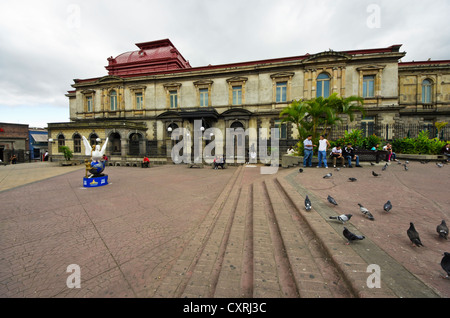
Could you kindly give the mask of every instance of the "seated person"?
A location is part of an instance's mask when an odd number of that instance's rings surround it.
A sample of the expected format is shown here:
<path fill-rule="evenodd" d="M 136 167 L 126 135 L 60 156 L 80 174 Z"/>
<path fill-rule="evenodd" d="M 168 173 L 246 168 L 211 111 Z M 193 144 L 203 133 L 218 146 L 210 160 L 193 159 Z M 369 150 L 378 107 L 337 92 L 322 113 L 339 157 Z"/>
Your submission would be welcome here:
<path fill-rule="evenodd" d="M 291 145 L 287 151 L 288 156 L 289 155 L 293 155 L 295 152 L 295 151 Z"/>
<path fill-rule="evenodd" d="M 348 161 L 348 167 L 351 168 L 352 168 L 351 160 L 355 160 L 356 162 L 356 167 L 362 167 L 359 163 L 359 156 L 355 154 L 355 151 L 350 142 L 344 149 L 344 156 Z"/>
<path fill-rule="evenodd" d="M 446 162 L 449 162 L 450 152 L 450 143 L 448 143 L 443 147 L 442 152 L 446 157 Z"/>
<path fill-rule="evenodd" d="M 376 144 L 375 146 L 370 149 L 373 151 L 378 151 L 379 149 L 379 144 Z"/>
<path fill-rule="evenodd" d="M 388 142 L 383 148 L 383 150 L 387 151 L 388 153 L 386 157 L 386 161 L 389 162 L 392 160 L 397 161 L 399 161 L 396 158 L 396 154 L 394 153 L 392 149 L 392 145 Z"/>
<path fill-rule="evenodd" d="M 343 167 L 345 167 L 345 163 L 344 158 L 342 154 L 342 150 L 340 145 L 336 145 L 338 146 L 332 148 L 331 153 L 331 157 L 333 160 L 333 167 L 336 167 L 336 163 L 337 159 L 340 159 Z"/>
<path fill-rule="evenodd" d="M 225 161 L 224 157 L 219 157 L 221 158 L 216 157 L 214 160 L 214 169 L 218 169 L 219 165 L 223 170 L 224 168 Z"/>
<path fill-rule="evenodd" d="M 149 166 L 150 161 L 148 157 L 146 155 L 143 160 L 142 166 L 144 169 L 144 167 L 148 168 Z"/>

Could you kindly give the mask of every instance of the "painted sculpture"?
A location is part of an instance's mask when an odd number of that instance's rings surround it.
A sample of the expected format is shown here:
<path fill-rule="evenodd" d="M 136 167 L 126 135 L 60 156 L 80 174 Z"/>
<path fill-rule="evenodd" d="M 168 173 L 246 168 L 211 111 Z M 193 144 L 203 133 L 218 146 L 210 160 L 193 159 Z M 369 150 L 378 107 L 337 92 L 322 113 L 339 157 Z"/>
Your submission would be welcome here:
<path fill-rule="evenodd" d="M 91 146 L 88 140 L 82 135 L 82 139 L 85 147 L 85 154 L 91 157 L 90 164 L 86 158 L 85 163 L 86 169 L 86 173 L 83 184 L 86 187 L 93 187 L 106 185 L 107 183 L 108 176 L 103 173 L 105 166 L 105 162 L 103 159 L 106 149 L 108 142 L 108 137 L 102 147 L 99 145 Z"/>

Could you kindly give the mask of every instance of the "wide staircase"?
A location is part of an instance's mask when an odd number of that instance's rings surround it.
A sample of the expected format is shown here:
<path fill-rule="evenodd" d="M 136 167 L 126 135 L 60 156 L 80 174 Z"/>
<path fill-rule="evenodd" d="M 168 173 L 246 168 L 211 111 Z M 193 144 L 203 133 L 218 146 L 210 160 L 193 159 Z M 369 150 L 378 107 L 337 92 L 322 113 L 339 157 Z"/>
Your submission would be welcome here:
<path fill-rule="evenodd" d="M 174 262 L 155 290 L 153 297 L 176 298 L 258 298 L 383 297 L 409 297 L 411 289 L 421 289 L 421 294 L 412 295 L 418 297 L 435 297 L 435 295 L 397 263 L 392 267 L 392 275 L 385 274 L 381 289 L 371 285 L 368 279 L 372 273 L 367 270 L 370 263 L 361 257 L 353 248 L 346 245 L 341 233 L 326 220 L 325 213 L 335 214 L 327 205 L 309 193 L 316 203 L 312 211 L 307 212 L 303 206 L 306 190 L 292 182 L 293 169 L 280 169 L 278 173 L 271 175 L 261 175 L 258 168 L 249 168 L 245 166 L 239 166 L 210 210 L 195 230 L 179 257 Z M 405 278 L 397 278 L 399 270 Z M 397 287 L 403 284 L 408 286 Z"/>

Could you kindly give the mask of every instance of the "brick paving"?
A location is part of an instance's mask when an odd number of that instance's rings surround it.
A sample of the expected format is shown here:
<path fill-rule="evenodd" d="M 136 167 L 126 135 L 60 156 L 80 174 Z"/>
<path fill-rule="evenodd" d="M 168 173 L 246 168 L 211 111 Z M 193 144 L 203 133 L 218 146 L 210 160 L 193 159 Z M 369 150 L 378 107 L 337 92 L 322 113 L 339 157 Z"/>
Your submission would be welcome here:
<path fill-rule="evenodd" d="M 308 168 L 300 175 L 296 168 L 282 169 L 275 175 L 261 175 L 257 166 L 231 166 L 227 169 L 194 168 L 172 165 L 158 166 L 148 169 L 125 167 L 107 167 L 110 184 L 100 188 L 87 189 L 82 187 L 83 167 L 58 167 L 51 163 L 37 163 L 0 167 L 0 250 L 0 297 L 128 297 L 179 298 L 184 297 L 245 298 L 394 297 L 450 297 L 450 281 L 441 278 L 440 254 L 448 250 L 448 241 L 438 240 L 435 228 L 441 219 L 449 219 L 448 166 L 440 169 L 433 164 L 423 165 L 415 161 L 408 172 L 393 164 L 377 180 L 370 175 L 371 170 L 381 170 L 381 166 L 340 170 Z M 352 231 L 366 236 L 365 240 L 347 246 L 342 236 L 342 225 L 328 220 L 328 216 L 345 212 L 355 214 L 348 226 Z M 366 282 L 368 264 L 378 264 L 381 268 L 381 288 L 368 289 Z M 81 288 L 67 288 L 66 281 L 69 275 L 66 270 L 70 264 L 78 264 L 81 270 Z M 421 234 L 425 248 L 412 248 L 405 232 L 411 220 Z M 369 208 L 375 216 L 375 222 L 364 219 L 359 211 L 358 202 Z M 393 203 L 393 209 L 388 216 L 379 209 L 389 197 Z M 313 200 L 313 210 L 307 213 L 302 206 L 306 193 Z M 332 206 L 325 200 L 328 193 L 337 199 L 339 206 Z M 321 178 L 327 172 L 334 172 L 331 179 Z M 354 183 L 347 182 L 349 175 L 359 179 Z"/>

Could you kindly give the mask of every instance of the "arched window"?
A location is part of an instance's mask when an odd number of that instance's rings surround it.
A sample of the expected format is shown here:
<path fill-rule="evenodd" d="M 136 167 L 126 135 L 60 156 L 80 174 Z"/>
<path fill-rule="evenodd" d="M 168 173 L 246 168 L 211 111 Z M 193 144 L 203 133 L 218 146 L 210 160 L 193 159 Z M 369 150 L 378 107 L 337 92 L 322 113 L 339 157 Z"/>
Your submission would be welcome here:
<path fill-rule="evenodd" d="M 97 140 L 98 136 L 98 135 L 94 133 L 92 133 L 89 138 L 89 141 L 92 147 L 93 146 L 97 144 L 96 138 Z"/>
<path fill-rule="evenodd" d="M 60 134 L 58 137 L 58 148 L 62 146 L 65 146 L 65 139 L 64 135 Z"/>
<path fill-rule="evenodd" d="M 73 137 L 74 149 L 74 153 L 81 153 L 81 136 L 79 134 L 75 134 Z"/>
<path fill-rule="evenodd" d="M 112 111 L 116 111 L 117 109 L 117 92 L 114 90 L 113 89 L 110 93 L 110 110 Z"/>
<path fill-rule="evenodd" d="M 316 97 L 321 97 L 326 98 L 330 96 L 330 79 L 329 75 L 325 73 L 321 73 L 317 78 Z"/>
<path fill-rule="evenodd" d="M 431 99 L 432 93 L 432 83 L 430 80 L 426 79 L 422 82 L 422 103 L 431 103 L 432 101 L 432 97 Z"/>

